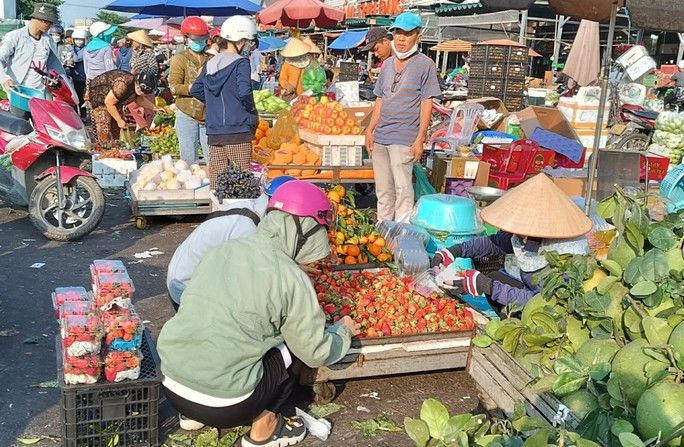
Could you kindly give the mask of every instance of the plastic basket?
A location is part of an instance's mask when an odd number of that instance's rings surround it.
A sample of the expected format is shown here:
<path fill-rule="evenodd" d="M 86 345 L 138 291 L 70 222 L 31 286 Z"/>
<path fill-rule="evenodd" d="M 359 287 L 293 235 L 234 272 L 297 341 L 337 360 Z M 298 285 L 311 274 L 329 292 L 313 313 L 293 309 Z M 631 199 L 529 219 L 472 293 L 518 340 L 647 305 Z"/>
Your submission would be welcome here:
<path fill-rule="evenodd" d="M 505 260 L 505 256 L 501 255 L 502 256 L 489 256 L 478 258 L 473 259 L 474 268 L 479 271 L 485 274 L 496 272 L 504 267 Z"/>
<path fill-rule="evenodd" d="M 505 95 L 522 95 L 524 91 L 525 87 L 525 79 L 514 79 L 510 78 L 506 80 L 504 91 Z"/>
<path fill-rule="evenodd" d="M 508 62 L 506 72 L 506 77 L 509 79 L 525 79 L 525 64 L 518 62 Z"/>
<path fill-rule="evenodd" d="M 22 86 L 16 86 L 10 90 L 9 99 L 11 105 L 20 109 L 26 112 L 29 112 L 29 99 L 34 98 L 45 99 L 45 94 L 41 91 L 33 88 Z"/>
<path fill-rule="evenodd" d="M 504 105 L 508 111 L 517 111 L 522 110 L 523 106 L 523 95 L 506 94 L 504 98 Z"/>
<path fill-rule="evenodd" d="M 666 202 L 666 205 L 668 212 L 675 212 L 684 207 L 684 164 L 680 164 L 672 169 L 662 181 L 660 189 L 660 194 L 671 201 Z"/>
<path fill-rule="evenodd" d="M 58 382 L 60 386 L 62 421 L 62 447 L 108 447 L 114 445 L 121 447 L 154 447 L 159 445 L 158 430 L 160 385 L 162 378 L 159 368 L 160 362 L 152 341 L 149 331 L 145 329 L 141 349 L 143 356 L 139 379 L 117 383 L 100 382 L 90 385 L 64 385 L 61 356 L 58 354 Z M 61 353 L 60 340 L 57 336 L 57 352 Z"/>

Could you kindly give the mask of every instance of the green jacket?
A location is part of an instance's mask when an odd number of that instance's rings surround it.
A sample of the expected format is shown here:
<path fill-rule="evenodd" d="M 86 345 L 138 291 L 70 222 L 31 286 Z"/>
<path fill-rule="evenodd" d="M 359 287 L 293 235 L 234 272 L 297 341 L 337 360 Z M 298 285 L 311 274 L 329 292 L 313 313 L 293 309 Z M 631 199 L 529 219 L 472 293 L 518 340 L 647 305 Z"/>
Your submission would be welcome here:
<path fill-rule="evenodd" d="M 175 98 L 175 103 L 179 110 L 202 124 L 205 120 L 205 105 L 197 99 L 190 95 L 190 87 L 194 83 L 211 56 L 205 53 L 197 54 L 188 49 L 186 51 L 176 55 L 171 59 L 168 80 L 170 89 Z"/>
<path fill-rule="evenodd" d="M 265 216 L 255 233 L 247 238 L 226 241 L 206 255 L 196 269 L 183 295 L 178 313 L 165 324 L 158 339 L 162 374 L 193 390 L 214 397 L 227 399 L 242 396 L 254 390 L 262 377 L 262 358 L 267 351 L 284 341 L 292 354 L 310 367 L 319 367 L 337 362 L 345 356 L 351 344 L 351 332 L 341 321 L 325 329 L 325 318 L 310 280 L 297 263 L 309 263 L 325 257 L 329 251 L 326 232 L 323 228 L 307 241 L 297 257 L 293 261 L 297 236 L 293 216 L 277 211 L 272 211 Z M 304 234 L 316 224 L 312 218 L 302 219 Z"/>

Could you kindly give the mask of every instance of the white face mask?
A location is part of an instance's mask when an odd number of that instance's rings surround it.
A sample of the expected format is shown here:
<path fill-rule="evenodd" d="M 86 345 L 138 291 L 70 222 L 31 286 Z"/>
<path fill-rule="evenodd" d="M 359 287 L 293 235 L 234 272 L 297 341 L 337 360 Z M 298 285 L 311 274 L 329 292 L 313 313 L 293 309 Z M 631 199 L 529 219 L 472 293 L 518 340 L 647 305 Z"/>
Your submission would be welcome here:
<path fill-rule="evenodd" d="M 76 39 L 75 38 L 74 43 L 77 47 L 83 47 L 85 45 L 85 41 L 81 39 Z"/>
<path fill-rule="evenodd" d="M 55 43 L 59 43 L 61 40 L 61 36 L 57 35 L 51 35 L 52 39 Z"/>
<path fill-rule="evenodd" d="M 405 53 L 401 53 L 396 49 L 395 42 L 396 41 L 392 40 L 391 45 L 394 52 L 395 56 L 401 60 L 407 59 L 407 58 L 411 56 L 418 51 L 418 42 L 410 49 L 406 52 Z"/>

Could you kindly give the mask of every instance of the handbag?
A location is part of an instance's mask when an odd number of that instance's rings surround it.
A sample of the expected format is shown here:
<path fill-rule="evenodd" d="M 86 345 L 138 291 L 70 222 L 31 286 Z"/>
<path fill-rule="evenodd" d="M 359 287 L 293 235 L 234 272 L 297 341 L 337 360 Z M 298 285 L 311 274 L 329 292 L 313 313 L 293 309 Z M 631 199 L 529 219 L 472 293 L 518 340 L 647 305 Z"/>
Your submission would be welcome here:
<path fill-rule="evenodd" d="M 292 92 L 281 95 L 281 98 L 288 103 L 298 97 L 297 90 L 302 75 L 303 69 L 299 69 L 299 72 L 295 86 L 295 90 Z"/>

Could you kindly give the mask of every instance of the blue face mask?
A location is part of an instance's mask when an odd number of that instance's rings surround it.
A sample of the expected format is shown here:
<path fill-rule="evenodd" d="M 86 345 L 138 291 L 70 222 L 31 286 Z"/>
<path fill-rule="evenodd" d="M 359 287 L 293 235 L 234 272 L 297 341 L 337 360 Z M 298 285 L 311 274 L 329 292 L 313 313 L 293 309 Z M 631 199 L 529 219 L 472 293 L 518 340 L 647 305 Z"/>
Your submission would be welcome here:
<path fill-rule="evenodd" d="M 192 51 L 198 53 L 202 52 L 205 48 L 206 47 L 206 43 L 202 42 L 190 42 L 189 47 Z"/>
<path fill-rule="evenodd" d="M 246 57 L 248 56 L 250 52 L 250 48 L 249 47 L 245 47 L 240 53 L 240 54 L 242 57 Z"/>

